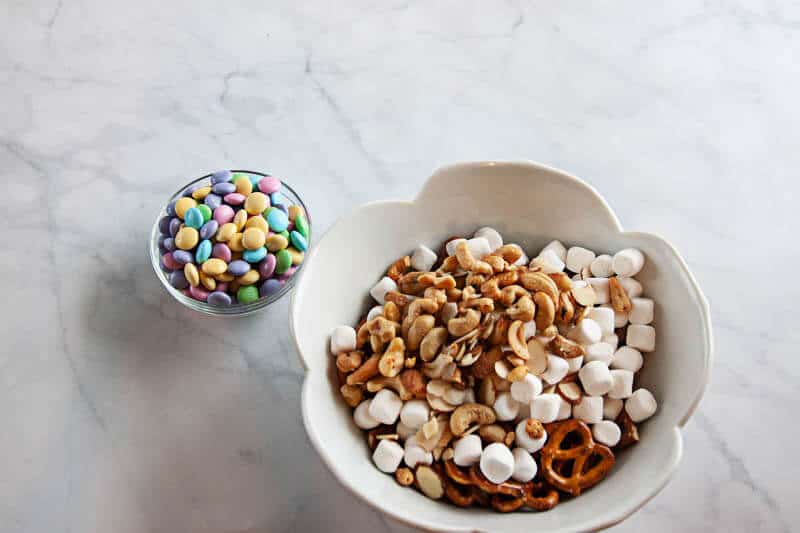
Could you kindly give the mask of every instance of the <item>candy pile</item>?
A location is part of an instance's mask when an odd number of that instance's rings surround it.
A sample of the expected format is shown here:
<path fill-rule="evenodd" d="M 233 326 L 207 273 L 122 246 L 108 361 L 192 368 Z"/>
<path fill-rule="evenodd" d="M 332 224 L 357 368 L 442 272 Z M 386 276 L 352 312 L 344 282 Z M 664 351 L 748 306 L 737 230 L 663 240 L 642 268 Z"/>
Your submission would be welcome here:
<path fill-rule="evenodd" d="M 646 261 L 641 251 L 628 248 L 610 256 L 552 241 L 531 261 L 517 244 L 504 244 L 501 235 L 492 228 L 480 228 L 471 239 L 451 238 L 438 254 L 424 245 L 396 261 L 369 293 L 378 302 L 356 328 L 340 325 L 331 333 L 331 351 L 335 357 L 343 400 L 352 408 L 355 425 L 366 431 L 374 463 L 382 472 L 394 474 L 400 485 L 413 485 L 431 499 L 445 498 L 458 506 L 481 505 L 504 513 L 525 507 L 543 511 L 598 484 L 614 466 L 616 452 L 639 441 L 637 426 L 657 411 L 653 393 L 634 385 L 647 353 L 655 350 L 654 301 L 642 296 L 642 286 L 635 278 Z"/>
<path fill-rule="evenodd" d="M 301 205 L 291 205 L 281 192 L 282 182 L 274 177 L 221 170 L 212 174 L 208 185 L 194 185 L 167 205 L 167 216 L 160 219 L 158 225 L 161 235 L 158 240 L 162 269 L 167 272 L 170 284 L 192 298 L 217 306 L 228 306 L 234 303 L 250 303 L 277 292 L 296 271 L 308 247 L 310 230 L 308 220 Z"/>

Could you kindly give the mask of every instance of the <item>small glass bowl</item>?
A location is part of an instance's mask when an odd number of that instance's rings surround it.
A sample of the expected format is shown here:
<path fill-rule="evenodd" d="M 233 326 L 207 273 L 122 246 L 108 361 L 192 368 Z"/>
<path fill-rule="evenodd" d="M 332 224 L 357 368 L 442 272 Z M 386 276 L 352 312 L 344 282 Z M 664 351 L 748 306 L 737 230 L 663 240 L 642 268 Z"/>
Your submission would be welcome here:
<path fill-rule="evenodd" d="M 285 283 L 279 291 L 268 296 L 247 304 L 235 303 L 229 306 L 215 306 L 195 299 L 184 294 L 170 284 L 167 275 L 161 268 L 161 253 L 158 246 L 158 239 L 160 235 L 158 223 L 162 217 L 167 216 L 166 205 L 173 200 L 182 197 L 184 192 L 191 187 L 210 184 L 211 173 L 187 183 L 173 194 L 159 213 L 152 227 L 149 248 L 151 263 L 156 275 L 171 296 L 180 303 L 189 308 L 211 316 L 228 317 L 235 317 L 249 315 L 264 309 L 291 291 L 303 268 L 305 261 L 299 264 L 295 272 Z M 289 185 L 282 181 L 281 193 L 289 200 L 290 204 L 299 205 L 303 209 L 309 228 L 309 250 L 311 245 L 312 222 L 308 210 L 300 197 Z M 270 175 L 259 172 L 247 170 L 231 170 L 231 172 L 266 177 Z"/>

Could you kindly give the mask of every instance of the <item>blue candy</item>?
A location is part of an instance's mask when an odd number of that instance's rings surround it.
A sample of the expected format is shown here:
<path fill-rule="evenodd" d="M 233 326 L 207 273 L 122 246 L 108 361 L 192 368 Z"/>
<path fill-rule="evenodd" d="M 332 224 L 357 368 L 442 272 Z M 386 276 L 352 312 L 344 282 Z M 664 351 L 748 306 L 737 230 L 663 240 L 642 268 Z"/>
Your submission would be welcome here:
<path fill-rule="evenodd" d="M 210 181 L 212 185 L 219 183 L 228 182 L 231 180 L 232 174 L 230 170 L 220 170 L 212 173 Z"/>
<path fill-rule="evenodd" d="M 244 274 L 249 271 L 251 267 L 249 263 L 243 260 L 233 260 L 228 266 L 227 272 L 235 276 L 240 276 Z"/>
<path fill-rule="evenodd" d="M 177 248 L 173 237 L 168 237 L 164 239 L 163 244 L 164 247 L 167 251 L 171 252 L 175 251 Z"/>
<path fill-rule="evenodd" d="M 218 222 L 212 218 L 202 226 L 199 231 L 199 235 L 201 239 L 210 239 L 217 233 L 219 226 Z"/>
<path fill-rule="evenodd" d="M 222 204 L 222 197 L 218 195 L 213 193 L 209 193 L 204 200 L 204 204 L 208 206 L 212 211 L 218 207 Z"/>
<path fill-rule="evenodd" d="M 199 229 L 204 223 L 204 219 L 203 215 L 201 211 L 195 207 L 192 207 L 187 210 L 184 215 L 184 224 L 188 227 Z"/>
<path fill-rule="evenodd" d="M 197 264 L 201 264 L 210 258 L 212 251 L 212 242 L 208 239 L 204 239 L 199 243 L 195 252 L 195 260 Z"/>
<path fill-rule="evenodd" d="M 288 226 L 289 222 L 288 215 L 280 209 L 271 209 L 267 216 L 267 220 L 270 230 L 277 233 L 284 231 Z"/>
<path fill-rule="evenodd" d="M 232 301 L 231 297 L 226 293 L 222 291 L 214 291 L 209 294 L 207 298 L 207 303 L 211 305 L 218 306 L 231 306 Z"/>
<path fill-rule="evenodd" d="M 261 178 L 261 176 L 255 175 L 249 175 L 249 180 L 250 180 L 253 187 L 253 192 L 257 192 L 259 191 L 258 182 Z"/>
<path fill-rule="evenodd" d="M 177 218 L 173 218 L 170 222 L 169 227 L 169 235 L 174 238 L 176 234 L 177 234 L 180 229 L 181 224 L 181 220 Z"/>
<path fill-rule="evenodd" d="M 292 245 L 300 251 L 305 252 L 308 246 L 306 240 L 300 232 L 292 230 L 290 234 L 290 238 Z"/>
<path fill-rule="evenodd" d="M 236 187 L 233 183 L 227 182 L 222 182 L 215 184 L 212 188 L 213 192 L 219 195 L 223 196 L 232 193 L 236 191 Z"/>
<path fill-rule="evenodd" d="M 276 279 L 267 279 L 261 286 L 259 292 L 262 297 L 270 295 L 277 292 L 282 288 L 283 284 L 282 282 Z"/>
<path fill-rule="evenodd" d="M 185 250 L 177 250 L 173 252 L 173 257 L 175 261 L 181 264 L 185 264 L 193 262 L 193 257 L 191 253 Z"/>
<path fill-rule="evenodd" d="M 270 194 L 270 197 L 271 205 L 284 204 L 285 202 L 283 195 L 279 192 L 274 192 Z"/>
<path fill-rule="evenodd" d="M 245 250 L 242 255 L 243 260 L 249 263 L 257 263 L 266 257 L 267 253 L 267 249 L 264 247 L 253 250 Z"/>

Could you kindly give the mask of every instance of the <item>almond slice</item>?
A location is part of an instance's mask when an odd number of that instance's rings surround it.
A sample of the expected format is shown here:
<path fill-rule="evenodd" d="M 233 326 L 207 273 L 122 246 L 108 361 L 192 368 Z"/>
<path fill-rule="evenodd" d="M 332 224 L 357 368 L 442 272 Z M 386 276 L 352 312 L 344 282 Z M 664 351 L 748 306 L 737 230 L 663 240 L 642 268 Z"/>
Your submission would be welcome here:
<path fill-rule="evenodd" d="M 444 492 L 444 484 L 441 476 L 432 467 L 425 465 L 421 465 L 417 467 L 415 474 L 415 482 L 418 489 L 426 496 L 432 499 L 437 500 L 443 496 Z"/>
<path fill-rule="evenodd" d="M 497 376 L 505 380 L 510 372 L 509 364 L 505 361 L 501 360 L 495 362 L 494 366 L 495 372 Z"/>
<path fill-rule="evenodd" d="M 583 396 L 583 393 L 580 386 L 575 382 L 562 382 L 557 385 L 557 392 L 564 400 L 573 405 L 579 404 Z"/>
<path fill-rule="evenodd" d="M 526 363 L 526 365 L 531 374 L 538 376 L 545 372 L 547 367 L 547 354 L 543 345 L 535 338 L 528 339 L 527 345 L 530 356 Z"/>
<path fill-rule="evenodd" d="M 585 307 L 590 307 L 594 305 L 596 301 L 596 295 L 594 289 L 589 285 L 579 287 L 573 287 L 571 291 L 572 295 L 575 299 L 578 304 Z"/>

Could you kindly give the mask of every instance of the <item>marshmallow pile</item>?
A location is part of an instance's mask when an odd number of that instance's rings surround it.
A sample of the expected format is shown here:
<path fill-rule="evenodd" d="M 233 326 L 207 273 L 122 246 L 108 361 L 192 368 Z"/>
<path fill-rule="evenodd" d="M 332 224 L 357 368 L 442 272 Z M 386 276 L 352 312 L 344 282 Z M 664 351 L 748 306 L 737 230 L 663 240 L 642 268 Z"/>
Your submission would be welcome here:
<path fill-rule="evenodd" d="M 343 399 L 352 408 L 355 425 L 368 432 L 373 461 L 380 471 L 394 474 L 401 485 L 413 484 L 428 497 L 439 498 L 445 495 L 442 470 L 435 463 L 451 461 L 460 467 L 477 467 L 490 483 L 526 482 L 549 475 L 540 471 L 539 453 L 547 445 L 547 425 L 574 418 L 590 426 L 593 440 L 612 449 L 622 447 L 624 434 L 656 413 L 657 404 L 653 393 L 635 385 L 646 355 L 656 349 L 655 306 L 636 277 L 645 266 L 645 255 L 630 247 L 609 256 L 578 246 L 568 247 L 554 239 L 531 260 L 519 244 L 505 244 L 499 232 L 485 226 L 469 238 L 450 238 L 438 253 L 423 244 L 393 264 L 369 292 L 376 303 L 357 327 L 337 326 L 330 335 L 330 350 L 335 357 Z"/>

